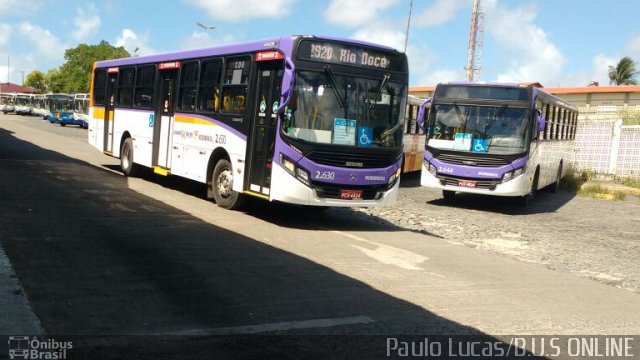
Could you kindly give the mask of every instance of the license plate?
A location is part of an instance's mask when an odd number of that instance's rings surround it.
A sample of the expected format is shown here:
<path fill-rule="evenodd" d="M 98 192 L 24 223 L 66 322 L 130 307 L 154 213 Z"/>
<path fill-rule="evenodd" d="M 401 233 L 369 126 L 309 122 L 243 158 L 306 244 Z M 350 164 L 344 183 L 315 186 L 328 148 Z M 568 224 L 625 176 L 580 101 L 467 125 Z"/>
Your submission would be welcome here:
<path fill-rule="evenodd" d="M 361 199 L 362 197 L 362 190 L 351 190 L 344 189 L 340 190 L 340 199 L 348 199 L 346 200 L 355 199 Z"/>
<path fill-rule="evenodd" d="M 459 186 L 466 187 L 472 187 L 472 188 L 476 187 L 476 181 L 466 180 L 459 180 L 458 183 Z"/>

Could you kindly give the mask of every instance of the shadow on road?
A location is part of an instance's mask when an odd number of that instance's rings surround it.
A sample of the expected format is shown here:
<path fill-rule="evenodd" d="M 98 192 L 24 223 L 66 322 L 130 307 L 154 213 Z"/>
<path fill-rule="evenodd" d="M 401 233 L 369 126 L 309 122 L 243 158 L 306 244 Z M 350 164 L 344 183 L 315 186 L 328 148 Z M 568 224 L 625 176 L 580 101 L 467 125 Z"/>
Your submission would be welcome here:
<path fill-rule="evenodd" d="M 359 358 L 385 357 L 385 337 L 345 337 L 333 335 L 365 335 L 470 334 L 489 340 L 493 338 L 474 329 L 436 315 L 428 310 L 375 289 L 364 283 L 319 264 L 228 230 L 204 222 L 188 214 L 129 189 L 125 178 L 17 139 L 0 128 L 0 205 L 4 212 L 0 219 L 0 241 L 35 312 L 49 335 L 91 336 L 77 339 L 76 354 L 89 355 L 94 359 L 107 358 L 217 358 Z M 234 337 L 213 335 L 232 334 L 262 324 L 272 324 L 264 328 L 283 337 Z M 319 319 L 332 319 L 336 326 L 289 326 Z M 125 337 L 123 341 L 100 340 L 107 335 L 151 335 L 155 336 Z M 195 336 L 162 336 L 192 332 Z M 326 336 L 304 338 L 301 334 Z"/>

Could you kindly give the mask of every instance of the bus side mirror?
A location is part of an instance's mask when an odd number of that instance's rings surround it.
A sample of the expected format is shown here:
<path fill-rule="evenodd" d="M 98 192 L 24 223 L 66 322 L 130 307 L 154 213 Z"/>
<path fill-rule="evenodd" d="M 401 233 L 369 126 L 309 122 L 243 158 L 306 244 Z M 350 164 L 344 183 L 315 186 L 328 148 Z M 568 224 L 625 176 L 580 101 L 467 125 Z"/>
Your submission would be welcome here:
<path fill-rule="evenodd" d="M 540 132 L 544 131 L 546 122 L 546 120 L 544 116 L 540 110 L 538 109 L 536 109 L 538 124 L 537 129 L 538 127 L 538 132 Z"/>
<path fill-rule="evenodd" d="M 416 121 L 417 122 L 417 126 L 423 131 L 425 130 L 424 125 L 424 115 L 425 117 L 426 109 L 427 105 L 431 103 L 432 99 L 428 98 L 419 106 L 418 113 Z"/>
<path fill-rule="evenodd" d="M 291 99 L 293 93 L 294 83 L 294 66 L 292 62 L 287 58 L 285 58 L 285 67 L 282 82 L 283 89 L 282 94 L 282 98 L 280 102 L 278 112 L 281 112 L 289 103 Z"/>

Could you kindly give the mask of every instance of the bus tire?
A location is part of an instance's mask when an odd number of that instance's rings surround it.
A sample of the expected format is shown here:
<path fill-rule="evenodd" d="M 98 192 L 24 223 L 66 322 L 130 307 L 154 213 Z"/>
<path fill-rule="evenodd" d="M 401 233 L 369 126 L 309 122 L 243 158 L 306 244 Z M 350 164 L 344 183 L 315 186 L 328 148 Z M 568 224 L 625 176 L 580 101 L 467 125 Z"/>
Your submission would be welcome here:
<path fill-rule="evenodd" d="M 62 122 L 60 122 L 60 126 L 64 127 L 65 125 L 66 127 L 66 124 Z"/>
<path fill-rule="evenodd" d="M 519 197 L 518 202 L 519 206 L 526 207 L 531 204 L 531 203 L 535 197 L 535 195 L 537 191 L 538 180 L 539 176 L 539 172 L 537 171 L 536 171 L 531 187 L 530 192 L 527 194 L 523 196 Z"/>
<path fill-rule="evenodd" d="M 553 193 L 557 193 L 560 190 L 562 177 L 562 163 L 560 163 L 557 174 L 556 180 L 551 189 Z"/>
<path fill-rule="evenodd" d="M 134 177 L 139 175 L 140 167 L 139 165 L 134 163 L 134 150 L 132 140 L 130 137 L 125 139 L 121 147 L 120 160 L 121 169 L 124 175 L 130 177 Z"/>
<path fill-rule="evenodd" d="M 442 190 L 442 195 L 445 200 L 449 201 L 454 199 L 455 197 L 455 191 L 447 190 Z"/>
<path fill-rule="evenodd" d="M 229 161 L 230 160 L 224 159 L 219 159 L 214 168 L 211 182 L 214 200 L 220 207 L 231 210 L 237 209 L 243 205 L 245 200 L 244 195 L 233 190 L 233 170 Z"/>

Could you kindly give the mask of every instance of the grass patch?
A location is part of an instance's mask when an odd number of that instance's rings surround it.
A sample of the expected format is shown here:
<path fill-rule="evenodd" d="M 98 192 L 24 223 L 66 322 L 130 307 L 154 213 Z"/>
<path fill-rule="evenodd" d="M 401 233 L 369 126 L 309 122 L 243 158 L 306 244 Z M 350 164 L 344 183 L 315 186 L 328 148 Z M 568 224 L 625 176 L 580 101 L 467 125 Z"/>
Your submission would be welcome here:
<path fill-rule="evenodd" d="M 640 181 L 632 180 L 634 179 L 630 179 L 626 178 L 628 179 L 622 179 L 621 182 L 623 185 L 631 187 L 640 189 Z"/>
<path fill-rule="evenodd" d="M 561 188 L 564 190 L 575 193 L 579 191 L 582 185 L 586 180 L 583 180 L 581 176 L 577 176 L 573 171 L 569 171 L 562 180 L 561 184 Z"/>
<path fill-rule="evenodd" d="M 584 186 L 579 189 L 578 192 L 579 195 L 593 198 L 602 199 L 621 201 L 626 198 L 626 193 L 622 191 L 616 190 L 611 190 L 601 185 L 597 184 L 592 185 Z"/>

